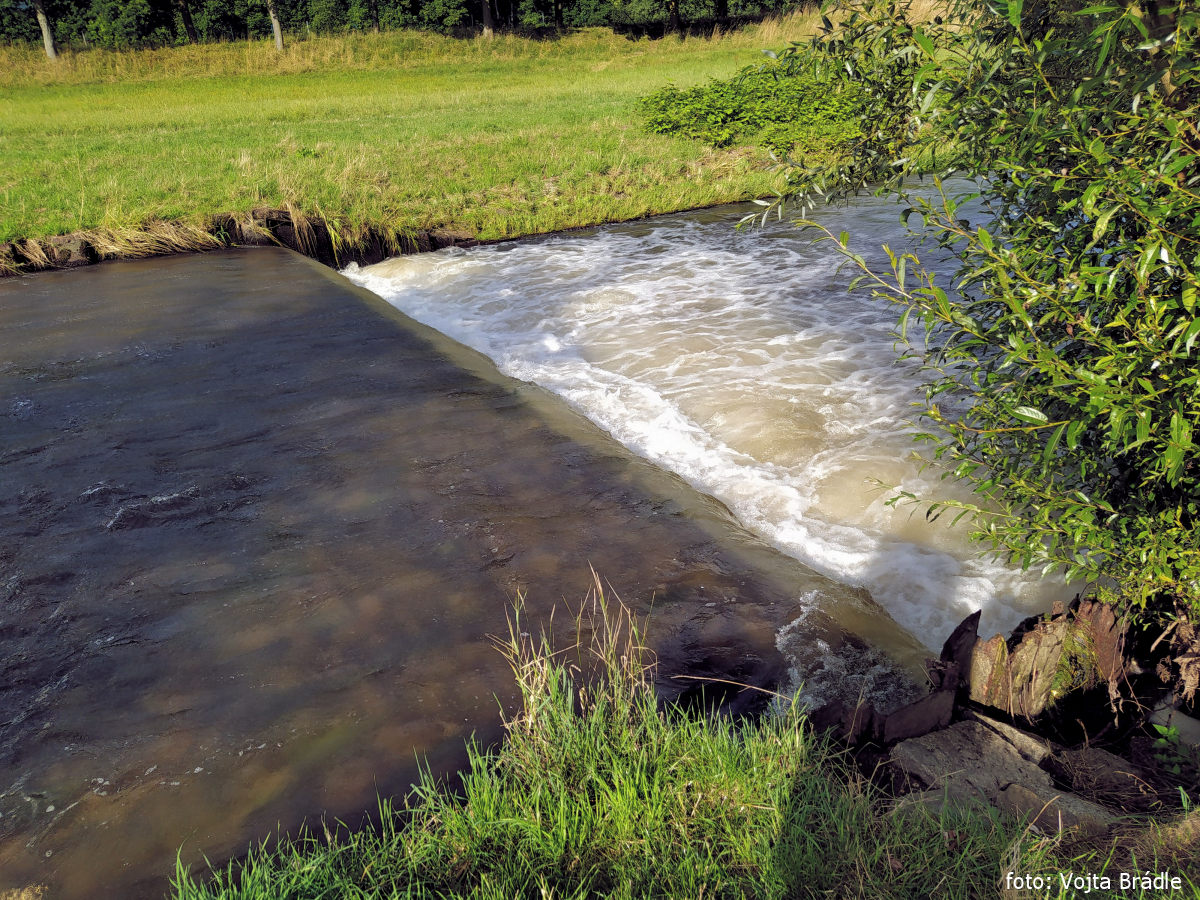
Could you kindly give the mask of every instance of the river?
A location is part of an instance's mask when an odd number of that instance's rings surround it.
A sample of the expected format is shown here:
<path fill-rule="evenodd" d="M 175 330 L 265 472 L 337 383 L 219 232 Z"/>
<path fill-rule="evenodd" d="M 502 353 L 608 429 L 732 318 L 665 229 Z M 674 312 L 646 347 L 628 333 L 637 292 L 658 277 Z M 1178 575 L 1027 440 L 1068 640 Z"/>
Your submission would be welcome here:
<path fill-rule="evenodd" d="M 591 585 L 592 569 L 649 623 L 663 694 L 675 697 L 697 682 L 672 679 L 679 673 L 764 685 L 803 679 L 813 699 L 864 694 L 886 706 L 910 697 L 923 646 L 873 599 L 870 580 L 829 578 L 831 555 L 804 562 L 729 489 L 696 490 L 704 475 L 739 466 L 754 510 L 801 508 L 814 487 L 801 478 L 774 502 L 762 498 L 761 484 L 784 485 L 804 454 L 836 435 L 835 413 L 866 402 L 841 400 L 816 419 L 771 385 L 799 385 L 797 375 L 774 371 L 751 344 L 739 351 L 714 321 L 687 334 L 662 333 L 656 358 L 619 310 L 641 308 L 642 321 L 733 304 L 721 284 L 720 265 L 754 252 L 799 253 L 787 232 L 733 235 L 728 210 L 390 264 L 388 297 L 414 296 L 433 310 L 443 296 L 446 332 L 490 334 L 488 351 L 514 379 L 477 352 L 414 320 L 333 272 L 288 251 L 267 248 L 104 264 L 0 282 L 0 408 L 6 437 L 0 451 L 0 890 L 44 887 L 51 898 L 161 897 L 178 853 L 186 864 L 230 859 L 271 834 L 328 818 L 358 825 L 378 794 L 404 794 L 421 762 L 447 776 L 463 764 L 466 738 L 498 739 L 500 706 L 513 702 L 512 677 L 488 636 L 503 633 L 514 598 L 526 595 L 531 625 L 566 622 Z M 771 432 L 729 418 L 634 376 L 654 372 L 690 383 L 694 373 L 731 366 L 740 357 L 750 369 L 718 379 L 739 410 L 756 383 Z M 786 338 L 787 316 L 762 306 L 744 284 L 745 331 L 788 346 L 793 360 L 818 337 Z M 602 371 L 601 356 L 625 361 L 600 387 L 548 381 L 543 372 Z M 608 275 L 591 289 L 572 286 L 571 258 Z M 800 283 L 843 297 L 828 266 Z M 716 245 L 680 261 L 679 249 L 704 237 Z M 617 417 L 587 419 L 589 393 Z M 877 410 L 868 431 L 879 437 L 892 420 Z M 672 466 L 660 445 L 693 462 Z M 847 347 L 860 338 L 847 312 Z M 550 268 L 531 282 L 537 256 Z M 550 356 L 524 353 L 531 339 Z M 728 693 L 734 707 L 755 695 Z M 839 367 L 830 348 L 829 385 Z"/>

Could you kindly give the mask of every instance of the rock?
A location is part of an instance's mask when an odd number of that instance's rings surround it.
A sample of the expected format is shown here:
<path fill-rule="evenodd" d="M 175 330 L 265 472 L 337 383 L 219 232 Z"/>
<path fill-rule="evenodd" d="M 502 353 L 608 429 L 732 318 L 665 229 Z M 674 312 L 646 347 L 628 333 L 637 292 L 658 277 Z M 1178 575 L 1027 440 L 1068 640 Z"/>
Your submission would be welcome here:
<path fill-rule="evenodd" d="M 893 747 L 885 761 L 896 785 L 918 790 L 930 789 L 947 791 L 953 798 L 975 799 L 995 804 L 1001 791 L 1010 784 L 1021 783 L 1043 791 L 1049 791 L 1054 787 L 1049 774 L 1023 757 L 995 731 L 976 722 L 960 722 L 940 731 L 904 741 Z"/>
<path fill-rule="evenodd" d="M 231 238 L 234 244 L 257 246 L 268 245 L 272 243 L 270 232 L 251 215 L 239 221 L 234 221 L 231 233 Z"/>
<path fill-rule="evenodd" d="M 874 740 L 879 730 L 879 715 L 871 704 L 860 702 L 852 708 L 836 698 L 809 715 L 809 720 L 815 729 L 822 731 L 832 730 L 836 738 L 851 746 L 857 746 Z"/>
<path fill-rule="evenodd" d="M 939 658 L 944 664 L 956 666 L 959 673 L 969 672 L 972 654 L 978 641 L 978 626 L 981 615 L 981 609 L 965 618 L 954 630 L 944 644 Z"/>
<path fill-rule="evenodd" d="M 1116 817 L 1097 804 L 1057 789 L 1049 774 L 1028 759 L 989 721 L 989 726 L 979 721 L 963 721 L 943 730 L 901 742 L 893 747 L 885 762 L 896 786 L 910 789 L 912 794 L 894 808 L 898 810 L 924 807 L 937 814 L 948 803 L 960 806 L 987 803 L 1034 822 L 1043 832 L 1052 833 L 1071 828 L 1088 835 L 1105 833 Z M 1011 726 L 995 723 L 1026 745 L 1031 738 Z"/>
<path fill-rule="evenodd" d="M 1006 642 L 1001 635 L 995 635 L 988 641 L 978 640 L 972 652 L 967 678 L 968 695 L 971 700 L 984 706 L 996 706 L 992 699 L 999 696 L 1008 655 Z"/>
<path fill-rule="evenodd" d="M 1065 830 L 1072 829 L 1089 836 L 1106 834 L 1115 817 L 1099 806 L 1072 794 L 1060 792 L 1037 785 L 1031 788 L 1022 783 L 1014 783 L 1005 787 L 1000 793 L 996 804 L 1001 810 L 1029 821 L 1044 833 L 1055 834 Z"/>
<path fill-rule="evenodd" d="M 1070 625 L 1070 619 L 1039 621 L 1018 638 L 1011 650 L 1002 637 L 997 636 L 986 642 L 978 641 L 972 654 L 968 688 L 969 698 L 980 704 L 1029 719 L 1037 717 L 1058 699 L 1052 690 Z"/>
<path fill-rule="evenodd" d="M 66 235 L 51 238 L 46 249 L 46 255 L 54 267 L 67 268 L 89 265 L 98 260 L 98 254 L 90 242 L 77 235 Z"/>
<path fill-rule="evenodd" d="M 962 680 L 961 671 L 955 663 L 947 663 L 940 660 L 926 659 L 924 665 L 927 677 L 934 692 L 946 690 L 956 692 Z"/>
<path fill-rule="evenodd" d="M 976 722 L 997 733 L 1025 759 L 1035 765 L 1042 766 L 1043 762 L 1054 752 L 1062 748 L 1045 738 L 1033 735 L 976 711 L 967 709 L 963 714 L 964 720 Z"/>
<path fill-rule="evenodd" d="M 1055 702 L 1056 698 L 1052 692 L 1067 633 L 1070 627 L 1069 621 L 1062 619 L 1048 622 L 1025 635 L 1018 646 L 1009 655 L 1008 677 L 1011 688 L 1009 695 L 1012 713 L 1031 719 L 1039 715 Z"/>
<path fill-rule="evenodd" d="M 880 717 L 874 707 L 867 703 L 860 703 L 850 710 L 845 719 L 841 737 L 847 743 L 853 746 L 865 743 L 874 739 L 879 731 L 880 723 Z"/>
<path fill-rule="evenodd" d="M 949 808 L 986 808 L 987 804 L 976 794 L 965 793 L 961 791 L 944 788 L 940 790 L 932 789 L 910 793 L 898 798 L 892 802 L 889 813 L 893 815 L 902 815 L 910 811 L 923 810 L 937 818 Z"/>
<path fill-rule="evenodd" d="M 1094 655 L 1094 664 L 1098 675 L 1112 687 L 1124 676 L 1126 667 L 1125 654 L 1126 624 L 1118 621 L 1111 605 L 1092 600 L 1084 600 L 1079 603 L 1074 614 L 1076 620 L 1084 626 L 1089 643 Z"/>
<path fill-rule="evenodd" d="M 1161 800 L 1142 772 L 1128 761 L 1102 749 L 1090 747 L 1074 750 L 1062 750 L 1048 756 L 1042 766 L 1061 783 L 1068 785 L 1075 794 L 1123 809 L 1144 811 L 1161 805 Z"/>
<path fill-rule="evenodd" d="M 478 241 L 474 236 L 464 231 L 442 230 L 435 230 L 430 232 L 430 239 L 435 249 L 455 246 L 468 247 L 478 245 Z"/>
<path fill-rule="evenodd" d="M 955 703 L 955 695 L 952 689 L 931 694 L 888 715 L 882 722 L 881 737 L 884 744 L 889 744 L 925 735 L 949 725 L 953 715 Z"/>

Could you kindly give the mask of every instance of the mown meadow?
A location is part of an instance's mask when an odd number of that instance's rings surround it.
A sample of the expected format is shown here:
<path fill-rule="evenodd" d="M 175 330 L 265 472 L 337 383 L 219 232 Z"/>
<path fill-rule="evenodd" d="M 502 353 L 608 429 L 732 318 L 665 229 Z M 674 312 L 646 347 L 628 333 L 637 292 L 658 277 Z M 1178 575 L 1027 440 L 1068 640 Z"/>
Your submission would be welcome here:
<path fill-rule="evenodd" d="M 94 50 L 47 60 L 36 46 L 0 47 L 0 242 L 96 230 L 136 248 L 138 234 L 163 221 L 202 228 L 216 215 L 272 206 L 326 219 L 350 243 L 368 227 L 398 235 L 422 229 L 455 229 L 488 241 L 763 196 L 781 183 L 763 149 L 716 149 L 685 138 L 649 133 L 643 128 L 637 98 L 669 83 L 687 87 L 761 61 L 761 50 L 807 34 L 813 19 L 798 15 L 731 33 L 700 38 L 630 39 L 596 28 L 545 40 L 508 35 L 465 40 L 406 30 L 291 41 L 283 53 L 260 41 L 121 52 Z"/>

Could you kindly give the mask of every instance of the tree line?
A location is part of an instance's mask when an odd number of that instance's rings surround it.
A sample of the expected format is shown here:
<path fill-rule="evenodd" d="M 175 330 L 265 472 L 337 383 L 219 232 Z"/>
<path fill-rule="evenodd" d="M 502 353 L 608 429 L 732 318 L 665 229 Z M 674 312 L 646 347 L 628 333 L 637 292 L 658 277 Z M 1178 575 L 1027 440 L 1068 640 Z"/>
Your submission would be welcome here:
<path fill-rule="evenodd" d="M 284 31 L 298 34 L 331 33 L 409 28 L 455 33 L 502 28 L 524 32 L 592 26 L 637 27 L 653 31 L 677 30 L 688 22 L 717 22 L 755 19 L 794 7 L 798 0 L 0 0 L 0 43 L 43 43 L 52 57 L 57 47 L 120 49 L 261 38 L 273 35 L 273 20 Z"/>

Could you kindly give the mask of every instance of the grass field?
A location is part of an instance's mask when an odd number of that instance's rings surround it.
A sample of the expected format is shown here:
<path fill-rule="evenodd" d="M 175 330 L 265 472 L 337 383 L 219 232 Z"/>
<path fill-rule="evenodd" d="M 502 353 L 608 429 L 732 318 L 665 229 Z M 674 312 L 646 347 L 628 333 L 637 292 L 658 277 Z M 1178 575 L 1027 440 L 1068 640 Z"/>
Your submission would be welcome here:
<path fill-rule="evenodd" d="M 433 228 L 460 229 L 485 240 L 537 233 L 765 195 L 777 183 L 764 150 L 715 151 L 692 141 L 648 134 L 641 128 L 636 99 L 669 81 L 681 86 L 727 75 L 812 29 L 811 19 L 796 17 L 710 38 L 630 40 L 603 30 L 588 30 L 549 41 L 514 37 L 460 40 L 412 31 L 296 41 L 281 55 L 266 42 L 199 46 L 127 53 L 88 51 L 49 62 L 34 48 L 0 48 L 0 242 L 99 229 L 132 238 L 156 221 L 205 226 L 211 217 L 270 205 L 326 219 L 350 242 L 369 225 L 395 234 Z"/>

